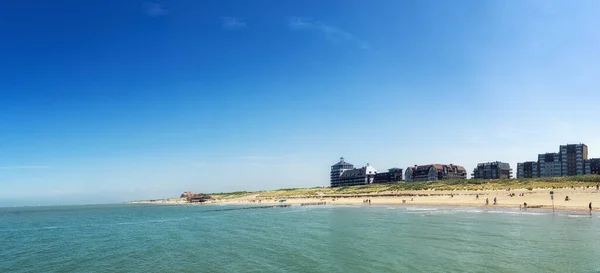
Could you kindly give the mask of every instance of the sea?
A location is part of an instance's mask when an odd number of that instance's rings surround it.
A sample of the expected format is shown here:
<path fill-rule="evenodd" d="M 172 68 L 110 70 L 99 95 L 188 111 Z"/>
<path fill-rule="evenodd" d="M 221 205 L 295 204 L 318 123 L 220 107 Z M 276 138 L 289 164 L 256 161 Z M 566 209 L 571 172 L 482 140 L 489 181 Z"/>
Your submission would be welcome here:
<path fill-rule="evenodd" d="M 600 215 L 590 215 L 586 212 L 575 212 L 466 207 L 371 206 L 299 206 L 243 209 L 249 206 L 191 205 L 120 205 L 0 208 L 0 272 L 600 272 Z"/>

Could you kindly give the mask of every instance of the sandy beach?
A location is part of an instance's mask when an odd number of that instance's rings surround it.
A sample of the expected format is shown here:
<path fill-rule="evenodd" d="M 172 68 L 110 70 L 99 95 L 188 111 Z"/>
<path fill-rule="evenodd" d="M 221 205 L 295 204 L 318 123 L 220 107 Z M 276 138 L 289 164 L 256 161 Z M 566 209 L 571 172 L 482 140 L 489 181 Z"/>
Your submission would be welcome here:
<path fill-rule="evenodd" d="M 593 211 L 600 211 L 600 192 L 594 188 L 535 189 L 531 190 L 524 189 L 506 190 L 472 191 L 435 191 L 431 190 L 387 192 L 374 194 L 307 197 L 288 197 L 279 199 L 261 198 L 259 194 L 251 194 L 233 199 L 212 200 L 200 205 L 219 204 L 230 204 L 234 205 L 249 204 L 291 204 L 324 203 L 331 205 L 364 205 L 367 199 L 371 201 L 371 205 L 417 205 L 440 206 L 486 206 L 486 199 L 490 200 L 488 206 L 494 207 L 517 208 L 524 207 L 525 202 L 529 208 L 553 209 L 550 191 L 554 191 L 554 210 L 566 210 L 589 211 L 588 206 L 591 201 Z M 168 204 L 188 204 L 181 201 L 170 201 L 158 200 L 153 202 L 135 202 L 139 203 Z M 494 197 L 498 203 L 494 206 Z M 564 200 L 568 195 L 569 201 Z"/>

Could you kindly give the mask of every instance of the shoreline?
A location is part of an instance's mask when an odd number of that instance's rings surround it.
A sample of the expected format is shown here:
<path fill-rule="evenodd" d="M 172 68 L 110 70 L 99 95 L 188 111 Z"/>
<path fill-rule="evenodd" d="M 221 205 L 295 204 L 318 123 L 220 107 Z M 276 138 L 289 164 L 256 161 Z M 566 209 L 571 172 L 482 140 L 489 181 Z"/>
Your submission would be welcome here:
<path fill-rule="evenodd" d="M 183 205 L 268 205 L 283 204 L 296 205 L 325 202 L 326 205 L 368 205 L 364 200 L 371 200 L 371 205 L 418 206 L 437 206 L 490 208 L 502 208 L 519 209 L 520 204 L 524 210 L 524 202 L 528 205 L 527 209 L 552 210 L 553 206 L 550 191 L 554 191 L 554 210 L 559 211 L 589 212 L 588 205 L 592 202 L 592 213 L 600 211 L 600 192 L 595 189 L 583 188 L 565 188 L 561 189 L 529 189 L 473 191 L 466 190 L 458 191 L 434 191 L 428 190 L 385 192 L 370 194 L 355 194 L 331 196 L 327 195 L 317 196 L 293 196 L 277 198 L 263 197 L 258 194 L 252 194 L 230 199 L 217 199 L 203 203 L 190 203 L 172 200 L 141 201 L 127 202 L 125 204 Z M 493 205 L 494 197 L 498 200 L 498 205 Z M 489 201 L 489 205 L 485 205 L 486 197 Z M 569 195 L 569 201 L 564 200 Z"/>
<path fill-rule="evenodd" d="M 426 204 L 408 203 L 404 204 L 392 203 L 387 203 L 357 204 L 331 203 L 327 202 L 326 204 L 316 205 L 304 205 L 305 206 L 331 206 L 366 207 L 381 207 L 385 206 L 402 207 L 414 207 L 437 208 L 467 208 L 488 209 L 490 210 L 499 209 L 521 211 L 530 211 L 535 212 L 544 211 L 549 213 L 552 212 L 552 207 L 538 206 L 525 208 L 521 208 L 510 205 L 484 205 L 466 204 L 444 203 L 432 203 Z M 212 206 L 216 207 L 223 206 L 240 206 L 240 207 L 268 205 L 289 205 L 293 207 L 298 207 L 303 206 L 302 204 L 296 203 L 233 203 L 228 202 L 187 203 L 165 203 L 149 202 L 145 203 L 141 202 L 135 202 L 131 203 L 127 202 L 126 205 L 148 205 L 171 206 Z M 555 212 L 576 212 L 580 214 L 588 215 L 590 210 L 584 209 L 579 209 L 571 207 L 560 206 L 555 206 Z M 592 215 L 596 213 L 600 213 L 600 208 L 596 208 L 592 210 Z"/>

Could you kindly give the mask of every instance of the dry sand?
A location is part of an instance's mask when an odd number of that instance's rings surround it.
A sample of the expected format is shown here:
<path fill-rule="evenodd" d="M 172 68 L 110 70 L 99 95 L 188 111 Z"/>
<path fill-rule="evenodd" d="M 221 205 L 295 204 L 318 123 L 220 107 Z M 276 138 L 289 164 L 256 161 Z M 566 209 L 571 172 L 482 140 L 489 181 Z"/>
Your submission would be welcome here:
<path fill-rule="evenodd" d="M 527 202 L 528 207 L 552 209 L 553 205 L 551 198 L 550 191 L 554 191 L 554 209 L 559 210 L 588 210 L 588 204 L 592 202 L 593 211 L 600 211 L 600 192 L 593 188 L 535 189 L 531 191 L 524 189 L 511 190 L 475 191 L 436 191 L 428 190 L 395 192 L 406 196 L 388 196 L 366 195 L 336 198 L 325 196 L 318 198 L 295 198 L 291 197 L 285 198 L 284 204 L 296 204 L 325 202 L 332 205 L 363 205 L 365 199 L 370 199 L 372 205 L 407 205 L 472 206 L 485 206 L 486 198 L 490 201 L 488 206 L 517 208 Z M 278 199 L 268 199 L 260 198 L 256 195 L 250 195 L 235 199 L 221 200 L 212 201 L 207 203 L 232 204 L 281 204 Z M 565 196 L 569 196 L 570 201 L 565 201 Z M 495 197 L 498 205 L 493 205 Z M 514 192 L 514 197 L 508 196 Z M 475 197 L 479 193 L 479 198 Z"/>

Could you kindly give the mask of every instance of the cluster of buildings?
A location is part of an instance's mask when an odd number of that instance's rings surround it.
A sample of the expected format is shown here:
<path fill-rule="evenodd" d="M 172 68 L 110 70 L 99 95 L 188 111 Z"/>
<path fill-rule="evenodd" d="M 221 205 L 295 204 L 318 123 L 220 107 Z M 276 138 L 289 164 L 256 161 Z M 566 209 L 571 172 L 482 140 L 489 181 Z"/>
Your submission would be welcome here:
<path fill-rule="evenodd" d="M 354 165 L 346 162 L 342 156 L 339 162 L 331 166 L 330 181 L 332 187 L 343 186 L 348 186 L 363 185 L 375 183 L 390 183 L 402 181 L 402 169 L 394 168 L 388 170 L 390 171 L 380 173 L 373 167 L 368 162 L 366 166 L 359 168 L 355 168 Z"/>
<path fill-rule="evenodd" d="M 417 165 L 408 168 L 404 171 L 400 168 L 392 168 L 384 172 L 380 172 L 368 163 L 364 167 L 356 168 L 342 157 L 339 162 L 331 166 L 330 179 L 331 187 L 363 185 L 375 183 L 391 183 L 444 180 L 449 179 L 467 179 L 467 171 L 463 166 L 451 164 L 439 164 Z M 600 158 L 588 158 L 588 147 L 584 144 L 568 144 L 559 146 L 559 152 L 539 154 L 537 161 L 529 161 L 517 164 L 517 178 L 527 178 L 548 177 L 569 176 L 591 174 L 600 174 Z M 514 176 L 509 163 L 494 161 L 496 162 L 479 163 L 470 176 L 475 179 L 510 179 Z"/>
<path fill-rule="evenodd" d="M 517 164 L 517 178 L 529 178 L 550 177 L 571 176 L 591 174 L 600 174 L 600 158 L 588 158 L 588 147 L 584 144 L 567 144 L 565 145 L 560 145 L 558 152 L 538 154 L 537 161 L 528 161 Z"/>
<path fill-rule="evenodd" d="M 462 166 L 451 164 L 433 164 L 408 167 L 405 172 L 400 168 L 393 168 L 389 169 L 385 172 L 379 172 L 374 167 L 369 164 L 360 168 L 355 168 L 353 164 L 346 162 L 342 156 L 339 162 L 331 166 L 330 181 L 332 187 L 363 185 L 377 183 L 396 183 L 403 182 L 403 173 L 404 175 L 404 181 L 408 182 L 425 181 L 431 181 L 449 179 L 467 179 L 467 174 L 466 169 Z M 484 164 L 492 164 L 494 172 L 487 169 L 480 173 L 476 171 L 478 177 L 480 176 L 485 177 L 494 178 L 493 174 L 500 174 L 504 172 L 497 169 L 498 163 L 502 166 L 507 163 L 496 162 Z M 510 175 L 510 167 L 508 171 Z"/>

